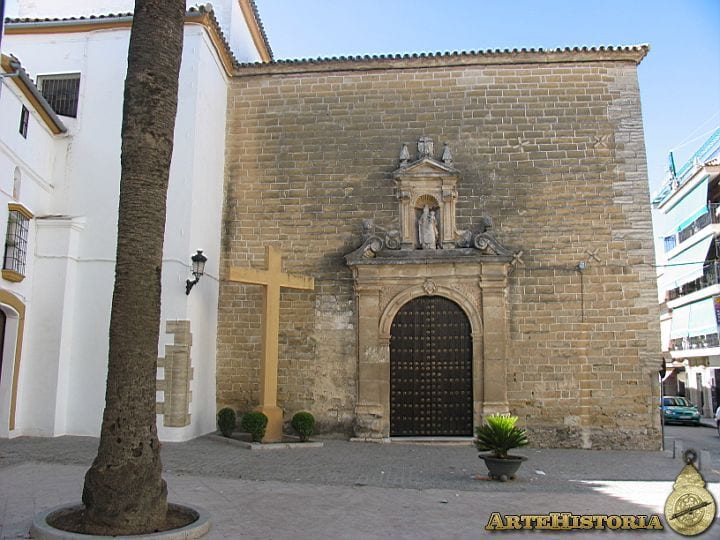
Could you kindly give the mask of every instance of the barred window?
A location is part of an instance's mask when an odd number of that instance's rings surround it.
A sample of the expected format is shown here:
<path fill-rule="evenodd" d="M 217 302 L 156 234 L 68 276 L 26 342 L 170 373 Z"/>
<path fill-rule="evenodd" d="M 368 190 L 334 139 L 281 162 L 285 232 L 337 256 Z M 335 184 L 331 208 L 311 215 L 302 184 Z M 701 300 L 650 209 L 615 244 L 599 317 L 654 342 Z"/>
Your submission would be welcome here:
<path fill-rule="evenodd" d="M 80 73 L 73 74 L 43 75 L 38 75 L 37 80 L 37 84 L 43 96 L 55 112 L 59 115 L 71 117 L 77 117 L 80 81 Z"/>
<path fill-rule="evenodd" d="M 2 273 L 2 277 L 11 281 L 20 281 L 25 277 L 25 272 L 27 249 L 29 226 L 29 220 L 33 217 L 31 213 L 21 205 L 15 204 L 9 204 L 9 216 L 7 228 L 3 268 Z"/>

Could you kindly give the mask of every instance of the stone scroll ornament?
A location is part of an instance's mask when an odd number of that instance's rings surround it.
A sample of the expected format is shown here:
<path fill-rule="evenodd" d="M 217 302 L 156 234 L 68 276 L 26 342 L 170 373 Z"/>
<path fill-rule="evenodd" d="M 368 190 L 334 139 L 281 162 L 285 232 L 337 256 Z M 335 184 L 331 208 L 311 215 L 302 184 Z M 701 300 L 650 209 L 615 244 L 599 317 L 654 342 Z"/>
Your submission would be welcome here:
<path fill-rule="evenodd" d="M 386 231 L 375 225 L 374 220 L 370 219 L 363 219 L 363 243 L 358 250 L 363 258 L 374 258 L 382 251 L 386 249 L 391 250 L 400 250 L 400 233 L 396 230 L 392 230 Z"/>
<path fill-rule="evenodd" d="M 523 252 L 515 253 L 502 245 L 495 237 L 492 230 L 492 219 L 485 217 L 482 222 L 481 231 L 476 233 L 469 230 L 458 231 L 457 247 L 475 249 L 488 256 L 513 257 L 513 262 L 523 262 L 519 259 Z M 363 258 L 376 258 L 383 250 L 400 250 L 400 233 L 396 230 L 386 231 L 375 225 L 373 220 L 367 218 L 363 223 L 363 244 L 355 251 L 360 253 Z M 428 246 L 423 249 L 433 249 Z"/>
<path fill-rule="evenodd" d="M 493 231 L 493 224 L 491 218 L 487 217 L 482 218 L 480 233 L 474 233 L 469 230 L 458 231 L 458 239 L 456 243 L 457 247 L 462 248 L 473 248 L 478 250 L 485 255 L 502 256 L 515 256 L 513 252 L 502 245 L 495 237 Z"/>

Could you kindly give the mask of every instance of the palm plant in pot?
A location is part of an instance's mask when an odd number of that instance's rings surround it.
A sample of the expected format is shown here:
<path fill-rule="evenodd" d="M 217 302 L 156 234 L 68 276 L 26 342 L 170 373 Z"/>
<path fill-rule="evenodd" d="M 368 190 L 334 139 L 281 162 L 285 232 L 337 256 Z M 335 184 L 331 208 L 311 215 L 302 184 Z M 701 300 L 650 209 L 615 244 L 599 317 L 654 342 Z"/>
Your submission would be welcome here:
<path fill-rule="evenodd" d="M 491 452 L 487 454 L 480 454 L 479 457 L 484 460 L 489 472 L 490 478 L 502 481 L 512 479 L 526 457 L 509 455 L 508 451 L 528 444 L 527 431 L 515 425 L 519 417 L 506 414 L 493 414 L 486 417 L 482 425 L 476 428 L 476 435 L 475 444 L 478 450 Z"/>

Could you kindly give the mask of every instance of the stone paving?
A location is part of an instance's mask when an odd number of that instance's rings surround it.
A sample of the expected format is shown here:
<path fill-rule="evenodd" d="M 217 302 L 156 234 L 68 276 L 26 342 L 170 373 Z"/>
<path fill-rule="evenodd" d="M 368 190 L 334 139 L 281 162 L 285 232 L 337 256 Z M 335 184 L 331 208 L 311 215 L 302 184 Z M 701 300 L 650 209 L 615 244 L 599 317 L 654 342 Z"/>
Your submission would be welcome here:
<path fill-rule="evenodd" d="M 516 452 L 529 457 L 514 482 L 500 483 L 486 480 L 483 465 L 471 445 L 372 444 L 325 439 L 323 447 L 256 452 L 204 437 L 184 443 L 164 443 L 162 455 L 171 501 L 201 505 L 211 512 L 212 528 L 206 538 L 290 539 L 477 538 L 491 535 L 483 529 L 492 512 L 540 514 L 550 512 L 633 514 L 660 513 L 681 465 L 667 452 L 612 452 L 608 451 L 525 449 Z M 97 439 L 81 437 L 62 437 L 54 439 L 36 438 L 0 439 L 0 538 L 26 538 L 33 514 L 50 507 L 80 499 L 84 473 L 95 455 Z M 720 500 L 718 465 L 704 475 L 716 499 Z M 571 534 L 575 537 L 604 535 L 611 538 L 626 538 L 630 532 L 595 531 Z M 667 526 L 665 532 L 642 532 L 642 538 L 678 538 Z M 538 538 L 565 538 L 568 533 L 534 533 Z"/>

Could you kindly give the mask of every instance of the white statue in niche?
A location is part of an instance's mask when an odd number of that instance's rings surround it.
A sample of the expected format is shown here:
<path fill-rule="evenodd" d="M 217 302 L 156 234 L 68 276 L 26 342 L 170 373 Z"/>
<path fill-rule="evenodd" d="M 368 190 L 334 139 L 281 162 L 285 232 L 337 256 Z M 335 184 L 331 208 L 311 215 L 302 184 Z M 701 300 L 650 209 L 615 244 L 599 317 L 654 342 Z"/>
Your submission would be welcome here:
<path fill-rule="evenodd" d="M 418 221 L 418 237 L 421 250 L 422 249 L 431 249 L 433 250 L 437 248 L 438 232 L 435 214 L 435 212 L 430 210 L 428 205 L 424 205 L 422 213 Z"/>

